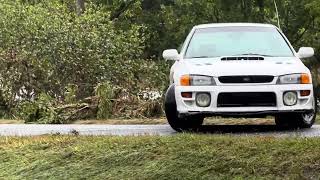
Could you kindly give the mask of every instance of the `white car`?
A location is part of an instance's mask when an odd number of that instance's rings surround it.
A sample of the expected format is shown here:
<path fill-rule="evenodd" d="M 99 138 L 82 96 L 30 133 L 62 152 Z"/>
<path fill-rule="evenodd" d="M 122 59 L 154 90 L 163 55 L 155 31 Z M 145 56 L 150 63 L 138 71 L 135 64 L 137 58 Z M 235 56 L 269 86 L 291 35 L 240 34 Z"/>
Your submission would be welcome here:
<path fill-rule="evenodd" d="M 227 23 L 225 24 L 208 24 L 195 26 L 187 37 L 180 52 L 174 49 L 164 50 L 163 55 L 164 59 L 176 61 L 171 69 L 170 78 L 171 84 L 167 91 L 165 101 L 165 111 L 167 119 L 172 128 L 178 131 L 198 127 L 202 124 L 205 117 L 212 116 L 219 116 L 264 117 L 268 115 L 275 116 L 276 125 L 304 128 L 310 128 L 314 123 L 316 115 L 316 102 L 314 94 L 310 70 L 304 65 L 301 59 L 311 57 L 315 54 L 313 48 L 303 46 L 297 53 L 283 33 L 275 25 L 263 24 L 239 23 Z"/>

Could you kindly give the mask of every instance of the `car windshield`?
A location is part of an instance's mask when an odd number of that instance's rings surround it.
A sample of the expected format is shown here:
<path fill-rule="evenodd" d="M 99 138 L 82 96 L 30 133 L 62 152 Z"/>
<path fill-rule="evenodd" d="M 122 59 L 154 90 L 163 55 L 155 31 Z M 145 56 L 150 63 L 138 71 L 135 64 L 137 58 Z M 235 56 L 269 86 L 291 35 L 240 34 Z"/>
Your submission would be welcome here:
<path fill-rule="evenodd" d="M 212 28 L 206 28 L 198 29 L 195 31 L 186 51 L 185 56 L 186 59 L 193 58 L 205 58 L 227 56 L 256 55 L 258 56 L 283 57 L 292 57 L 293 53 L 285 40 L 276 28 L 270 27 L 216 27 Z"/>

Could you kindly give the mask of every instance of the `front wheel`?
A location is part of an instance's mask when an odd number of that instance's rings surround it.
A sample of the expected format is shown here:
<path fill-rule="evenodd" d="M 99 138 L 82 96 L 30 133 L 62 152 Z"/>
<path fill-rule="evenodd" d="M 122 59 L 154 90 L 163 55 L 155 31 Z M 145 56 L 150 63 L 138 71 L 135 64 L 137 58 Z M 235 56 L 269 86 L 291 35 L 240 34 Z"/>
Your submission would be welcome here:
<path fill-rule="evenodd" d="M 167 91 L 165 99 L 165 111 L 166 117 L 170 126 L 175 130 L 179 132 L 186 130 L 194 130 L 198 128 L 202 125 L 204 118 L 200 117 L 191 117 L 179 118 L 177 108 L 175 97 L 174 89 L 174 85 L 171 85 Z"/>
<path fill-rule="evenodd" d="M 316 113 L 314 109 L 312 112 L 305 113 L 301 113 L 300 116 L 299 121 L 298 119 L 299 127 L 304 128 L 311 128 L 312 126 L 315 122 L 316 118 Z"/>
<path fill-rule="evenodd" d="M 314 98 L 313 102 L 313 106 L 314 108 L 309 112 L 300 113 L 292 114 L 288 114 L 280 115 L 275 117 L 275 121 L 276 125 L 284 127 L 303 128 L 311 128 L 314 123 L 315 123 L 316 117 L 317 107 L 316 102 L 316 98 Z"/>
<path fill-rule="evenodd" d="M 314 123 L 315 123 L 316 115 L 314 111 L 306 113 L 304 113 L 286 114 L 275 116 L 275 121 L 276 125 L 282 127 L 301 128 L 311 128 Z"/>

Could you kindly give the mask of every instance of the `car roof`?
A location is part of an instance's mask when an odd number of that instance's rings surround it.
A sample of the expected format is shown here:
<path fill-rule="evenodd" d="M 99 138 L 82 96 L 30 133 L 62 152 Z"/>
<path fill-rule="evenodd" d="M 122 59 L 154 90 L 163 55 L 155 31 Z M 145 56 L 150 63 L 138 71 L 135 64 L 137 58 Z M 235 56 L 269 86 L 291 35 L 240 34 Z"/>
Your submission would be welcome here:
<path fill-rule="evenodd" d="M 252 23 L 212 23 L 210 24 L 203 24 L 195 26 L 194 28 L 199 29 L 205 28 L 218 27 L 243 27 L 241 26 L 249 27 L 247 26 L 252 27 L 270 27 L 268 28 L 272 27 L 275 28 L 277 27 L 271 24 Z"/>

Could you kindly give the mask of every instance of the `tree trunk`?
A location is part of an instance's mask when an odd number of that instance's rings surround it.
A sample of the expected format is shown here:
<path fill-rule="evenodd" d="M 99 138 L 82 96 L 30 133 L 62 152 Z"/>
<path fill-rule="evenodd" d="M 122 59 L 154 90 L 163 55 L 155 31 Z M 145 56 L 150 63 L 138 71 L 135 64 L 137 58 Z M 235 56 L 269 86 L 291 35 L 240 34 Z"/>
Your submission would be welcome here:
<path fill-rule="evenodd" d="M 85 0 L 76 0 L 76 7 L 78 15 L 81 15 L 85 10 Z"/>
<path fill-rule="evenodd" d="M 265 7 L 264 0 L 257 0 L 257 5 L 258 3 L 260 17 L 259 21 L 262 23 L 264 23 L 265 15 Z"/>
<path fill-rule="evenodd" d="M 243 15 L 243 21 L 248 22 L 249 22 L 251 14 L 252 7 L 251 4 L 251 0 L 242 0 L 241 3 L 241 11 Z"/>

